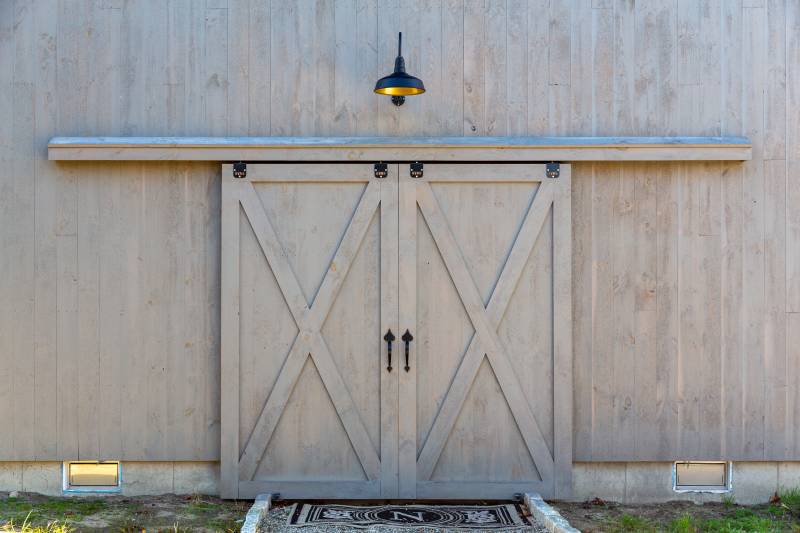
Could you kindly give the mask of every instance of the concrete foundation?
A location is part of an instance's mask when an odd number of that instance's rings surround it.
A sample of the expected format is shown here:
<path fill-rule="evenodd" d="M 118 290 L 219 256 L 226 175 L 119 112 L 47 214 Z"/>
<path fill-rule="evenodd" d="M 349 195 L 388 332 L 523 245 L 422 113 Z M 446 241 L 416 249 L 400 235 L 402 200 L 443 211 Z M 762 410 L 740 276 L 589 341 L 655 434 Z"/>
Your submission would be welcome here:
<path fill-rule="evenodd" d="M 699 502 L 720 501 L 726 494 L 700 493 L 696 492 L 680 493 L 672 490 L 672 462 L 620 462 L 618 463 L 575 463 L 573 469 L 573 494 L 570 500 L 581 501 L 597 498 L 624 503 L 637 503 L 660 502 L 671 500 L 681 500 Z M 776 492 L 782 488 L 800 487 L 800 462 L 733 462 L 732 489 L 726 496 L 732 496 L 737 503 L 746 504 L 765 503 Z"/>
<path fill-rule="evenodd" d="M 704 493 L 677 493 L 672 490 L 672 462 L 619 462 L 615 463 L 575 463 L 573 469 L 573 495 L 570 499 L 577 501 L 590 500 L 594 498 L 625 503 L 641 503 L 674 500 L 685 500 L 698 502 L 720 501 L 723 495 Z M 218 495 L 219 491 L 219 462 L 122 462 L 122 495 L 190 494 Z M 734 462 L 731 494 L 737 503 L 748 504 L 766 502 L 780 488 L 800 487 L 800 462 Z M 20 491 L 54 495 L 62 495 L 62 462 L 0 462 L 0 492 Z"/>
<path fill-rule="evenodd" d="M 213 462 L 122 462 L 122 494 L 126 495 L 191 494 L 219 495 L 219 463 Z M 9 492 L 13 491 L 34 492 L 47 495 L 62 495 L 62 462 L 0 462 L 0 491 Z"/>

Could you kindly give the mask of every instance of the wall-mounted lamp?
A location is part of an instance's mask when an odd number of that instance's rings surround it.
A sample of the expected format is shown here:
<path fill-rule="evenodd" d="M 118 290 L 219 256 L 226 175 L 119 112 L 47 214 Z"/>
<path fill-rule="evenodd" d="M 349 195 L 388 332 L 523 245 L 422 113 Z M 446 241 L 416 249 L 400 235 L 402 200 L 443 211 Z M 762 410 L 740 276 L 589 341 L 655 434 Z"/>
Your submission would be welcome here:
<path fill-rule="evenodd" d="M 375 86 L 374 92 L 380 94 L 391 95 L 393 103 L 397 106 L 403 105 L 406 96 L 422 94 L 426 91 L 422 80 L 406 73 L 404 59 L 402 56 L 402 31 L 399 35 L 398 52 L 393 73 L 378 80 Z"/>

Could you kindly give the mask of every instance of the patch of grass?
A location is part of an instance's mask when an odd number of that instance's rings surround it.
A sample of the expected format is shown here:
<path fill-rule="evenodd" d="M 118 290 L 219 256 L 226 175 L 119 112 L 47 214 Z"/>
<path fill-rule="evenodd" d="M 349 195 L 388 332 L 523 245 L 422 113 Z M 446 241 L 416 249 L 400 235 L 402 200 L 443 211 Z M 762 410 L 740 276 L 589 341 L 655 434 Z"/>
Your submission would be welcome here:
<path fill-rule="evenodd" d="M 156 529 L 157 533 L 190 533 L 194 530 L 191 528 L 183 527 L 178 524 L 180 523 L 175 523 L 172 527 L 168 528 L 162 528 Z"/>
<path fill-rule="evenodd" d="M 212 497 L 195 495 L 190 497 L 173 495 L 133 497 L 126 497 L 121 495 L 98 498 L 54 497 L 23 493 L 19 498 L 0 498 L 0 533 L 68 533 L 80 531 L 106 531 L 114 533 L 139 533 L 146 532 L 182 533 L 201 529 L 205 531 L 238 532 L 249 503 L 245 501 L 231 502 Z"/>
<path fill-rule="evenodd" d="M 207 527 L 216 531 L 227 533 L 234 533 L 240 531 L 243 521 L 235 518 L 214 518 L 205 523 Z"/>
<path fill-rule="evenodd" d="M 670 533 L 697 533 L 697 527 L 694 520 L 692 516 L 687 513 L 680 517 L 672 521 L 672 522 L 669 526 Z"/>
<path fill-rule="evenodd" d="M 705 529 L 711 533 L 732 533 L 743 532 L 766 533 L 784 530 L 784 526 L 789 526 L 770 513 L 770 508 L 762 509 L 758 512 L 751 508 L 746 508 L 738 507 L 728 516 L 708 520 L 703 524 Z"/>
<path fill-rule="evenodd" d="M 772 519 L 754 515 L 738 517 L 709 519 L 701 522 L 698 531 L 705 533 L 778 533 L 785 530 L 781 524 Z"/>
<path fill-rule="evenodd" d="M 624 514 L 617 518 L 608 520 L 603 531 L 610 533 L 769 533 L 800 532 L 800 525 L 770 514 L 768 509 L 761 508 L 757 510 L 743 507 L 737 507 L 732 509 L 722 517 L 706 518 L 695 516 L 688 512 L 666 524 L 655 524 L 643 518 L 630 514 Z"/>
<path fill-rule="evenodd" d="M 192 501 L 186 506 L 187 511 L 193 514 L 203 514 L 208 512 L 212 512 L 216 510 L 216 506 L 210 502 L 202 501 Z"/>
<path fill-rule="evenodd" d="M 582 504 L 566 503 L 556 505 L 567 519 L 581 530 L 606 533 L 800 533 L 800 489 L 782 489 L 768 504 L 748 505 L 736 504 L 730 499 L 725 499 L 720 503 L 693 504 L 689 502 L 669 502 L 639 505 L 627 504 L 586 502 Z"/>
<path fill-rule="evenodd" d="M 782 489 L 778 494 L 779 503 L 781 507 L 789 512 L 796 517 L 800 518 L 800 488 L 793 488 L 791 489 Z"/>
<path fill-rule="evenodd" d="M 735 506 L 736 502 L 735 501 L 735 496 L 732 494 L 725 494 L 721 496 L 721 502 L 724 506 L 724 507 L 729 509 Z"/>
<path fill-rule="evenodd" d="M 69 520 L 76 521 L 105 509 L 107 505 L 103 500 L 87 499 L 50 498 L 44 501 L 35 503 L 17 498 L 8 498 L 0 501 L 0 524 L 14 522 L 19 522 L 27 519 L 31 523 L 55 522 Z"/>
<path fill-rule="evenodd" d="M 127 524 L 125 525 L 118 525 L 113 529 L 119 533 L 141 533 L 146 530 L 144 526 L 131 524 Z"/>
<path fill-rule="evenodd" d="M 108 504 L 105 501 L 97 499 L 75 499 L 73 500 L 52 498 L 36 506 L 43 514 L 50 515 L 57 517 L 63 517 L 64 519 L 79 520 L 86 516 L 98 513 L 106 509 Z"/>
<path fill-rule="evenodd" d="M 48 522 L 47 524 L 34 526 L 30 522 L 32 512 L 29 512 L 23 521 L 21 525 L 17 526 L 11 520 L 0 528 L 0 532 L 7 533 L 71 533 L 74 529 L 74 528 L 65 523 L 59 523 L 56 521 Z"/>
<path fill-rule="evenodd" d="M 610 519 L 605 526 L 608 533 L 657 533 L 655 526 L 643 518 L 626 513 L 616 518 Z"/>
<path fill-rule="evenodd" d="M 32 510 L 32 506 L 29 502 L 21 501 L 17 498 L 12 498 L 10 497 L 5 500 L 0 499 L 0 524 L 15 521 L 21 521 L 25 519 Z"/>
<path fill-rule="evenodd" d="M 0 531 L 4 532 L 23 533 L 70 533 L 76 530 L 67 524 L 60 524 L 56 522 L 51 522 L 45 525 L 39 525 L 35 526 L 28 524 L 24 524 L 18 528 L 12 523 L 6 524 Z"/>

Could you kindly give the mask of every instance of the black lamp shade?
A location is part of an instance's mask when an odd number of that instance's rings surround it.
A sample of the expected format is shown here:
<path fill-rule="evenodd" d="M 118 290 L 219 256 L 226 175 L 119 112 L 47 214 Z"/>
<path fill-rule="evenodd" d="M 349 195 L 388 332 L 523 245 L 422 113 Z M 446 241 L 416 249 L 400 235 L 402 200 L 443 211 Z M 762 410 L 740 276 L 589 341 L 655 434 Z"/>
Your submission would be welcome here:
<path fill-rule="evenodd" d="M 420 79 L 410 75 L 403 71 L 397 71 L 378 80 L 375 86 L 374 92 L 380 94 L 395 96 L 404 96 L 421 94 L 425 92 L 425 88 L 423 83 Z"/>
<path fill-rule="evenodd" d="M 374 89 L 375 93 L 393 96 L 405 96 L 422 94 L 426 91 L 422 80 L 405 72 L 405 63 L 401 54 L 402 36 L 401 32 L 399 39 L 398 55 L 395 61 L 395 67 L 393 73 L 378 80 Z"/>

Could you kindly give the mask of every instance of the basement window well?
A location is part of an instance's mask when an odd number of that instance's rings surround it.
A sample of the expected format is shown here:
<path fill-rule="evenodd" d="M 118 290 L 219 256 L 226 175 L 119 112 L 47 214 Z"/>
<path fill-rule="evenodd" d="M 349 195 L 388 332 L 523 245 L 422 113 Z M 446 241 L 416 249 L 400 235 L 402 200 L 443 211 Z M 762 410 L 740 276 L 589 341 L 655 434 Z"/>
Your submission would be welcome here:
<path fill-rule="evenodd" d="M 731 488 L 732 463 L 721 461 L 676 461 L 673 466 L 673 490 L 677 492 L 701 492 L 720 493 L 729 492 Z"/>
<path fill-rule="evenodd" d="M 63 463 L 63 492 L 69 493 L 74 492 L 119 492 L 121 488 L 121 464 L 117 461 L 69 461 Z"/>

